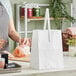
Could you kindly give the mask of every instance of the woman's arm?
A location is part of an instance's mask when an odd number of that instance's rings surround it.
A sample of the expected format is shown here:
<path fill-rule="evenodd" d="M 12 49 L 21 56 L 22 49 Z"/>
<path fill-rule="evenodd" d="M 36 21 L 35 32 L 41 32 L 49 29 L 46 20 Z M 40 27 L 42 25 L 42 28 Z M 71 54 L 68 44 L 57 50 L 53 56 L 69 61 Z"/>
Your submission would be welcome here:
<path fill-rule="evenodd" d="M 11 39 L 17 42 L 19 42 L 21 39 L 19 35 L 16 31 L 14 25 L 13 18 L 10 18 L 9 26 L 8 30 L 8 34 Z"/>

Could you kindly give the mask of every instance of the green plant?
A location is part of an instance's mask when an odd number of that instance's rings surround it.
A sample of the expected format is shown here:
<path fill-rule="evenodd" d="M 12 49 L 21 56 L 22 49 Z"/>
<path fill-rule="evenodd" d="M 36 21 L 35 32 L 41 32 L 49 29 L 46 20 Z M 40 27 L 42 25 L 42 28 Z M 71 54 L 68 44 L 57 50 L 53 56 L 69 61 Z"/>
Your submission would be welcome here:
<path fill-rule="evenodd" d="M 70 46 L 76 46 L 76 38 L 69 38 L 71 39 L 67 39 L 67 44 Z"/>
<path fill-rule="evenodd" d="M 53 16 L 54 20 L 54 21 L 56 25 L 60 25 L 59 28 L 62 24 L 63 18 L 65 18 L 71 22 L 74 23 L 75 22 L 75 18 L 70 16 L 66 10 L 66 7 L 67 9 L 65 2 L 64 4 L 63 0 L 51 0 L 50 3 L 50 14 L 52 18 Z M 58 19 L 59 18 L 61 19 Z"/>

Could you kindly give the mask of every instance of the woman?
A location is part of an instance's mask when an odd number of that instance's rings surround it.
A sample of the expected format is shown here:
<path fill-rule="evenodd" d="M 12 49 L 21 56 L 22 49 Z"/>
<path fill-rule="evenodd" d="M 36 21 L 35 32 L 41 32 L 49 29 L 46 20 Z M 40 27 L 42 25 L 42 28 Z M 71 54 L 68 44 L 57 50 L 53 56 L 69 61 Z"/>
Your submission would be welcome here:
<path fill-rule="evenodd" d="M 15 29 L 12 15 L 11 6 L 9 0 L 0 0 L 0 41 L 1 39 L 0 44 L 0 51 L 4 51 L 4 50 L 8 51 L 9 49 L 8 35 L 12 40 L 13 40 L 20 43 L 21 45 L 24 40 L 23 38 L 22 40 L 18 34 Z"/>

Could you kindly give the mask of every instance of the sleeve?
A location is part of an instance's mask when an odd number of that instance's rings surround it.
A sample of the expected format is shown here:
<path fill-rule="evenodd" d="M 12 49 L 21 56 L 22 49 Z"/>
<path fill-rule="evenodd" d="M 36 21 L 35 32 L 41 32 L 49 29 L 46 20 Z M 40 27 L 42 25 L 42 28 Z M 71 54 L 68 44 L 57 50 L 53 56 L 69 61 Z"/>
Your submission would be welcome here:
<path fill-rule="evenodd" d="M 9 0 L 4 0 L 3 4 L 5 8 L 6 9 L 10 19 L 11 18 L 13 17 L 12 12 L 12 10 L 11 5 Z"/>
<path fill-rule="evenodd" d="M 8 12 L 9 18 L 12 18 L 13 17 L 12 12 L 12 10 L 11 5 L 9 0 L 8 1 Z"/>

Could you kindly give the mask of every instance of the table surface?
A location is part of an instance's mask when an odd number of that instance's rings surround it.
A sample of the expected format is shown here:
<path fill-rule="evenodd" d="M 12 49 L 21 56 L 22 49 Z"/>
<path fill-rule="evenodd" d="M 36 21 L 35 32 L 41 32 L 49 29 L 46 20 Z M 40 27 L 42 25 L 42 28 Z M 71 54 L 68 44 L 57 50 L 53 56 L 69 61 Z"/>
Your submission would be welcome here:
<path fill-rule="evenodd" d="M 52 75 L 52 76 L 57 76 L 58 73 L 58 76 L 64 76 L 65 73 L 65 76 L 76 76 L 76 57 L 69 57 L 69 56 L 64 56 L 64 68 L 63 69 L 50 69 L 50 70 L 35 70 L 35 69 L 32 69 L 30 68 L 30 63 L 29 62 L 19 62 L 19 61 L 12 61 L 12 62 L 15 62 L 19 64 L 22 66 L 21 72 L 17 72 L 17 73 L 0 74 L 0 76 L 49 76 Z M 11 61 L 10 62 L 11 62 Z"/>

